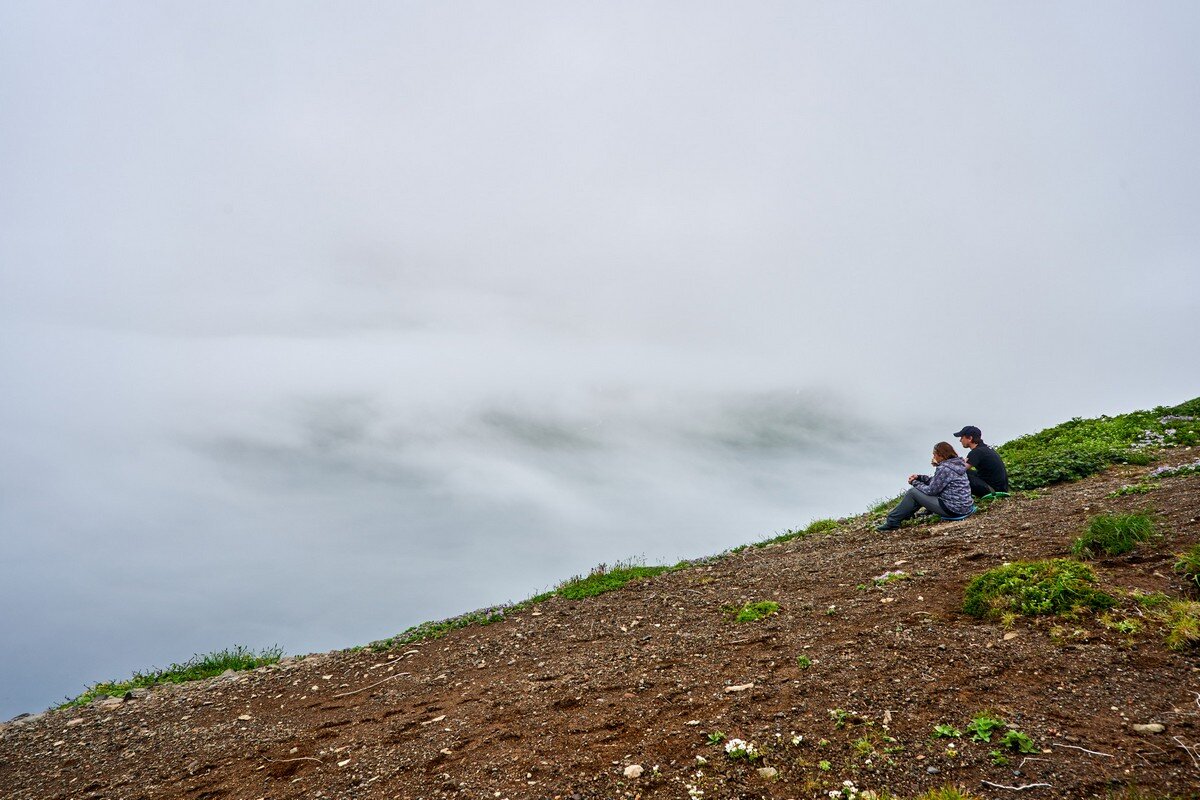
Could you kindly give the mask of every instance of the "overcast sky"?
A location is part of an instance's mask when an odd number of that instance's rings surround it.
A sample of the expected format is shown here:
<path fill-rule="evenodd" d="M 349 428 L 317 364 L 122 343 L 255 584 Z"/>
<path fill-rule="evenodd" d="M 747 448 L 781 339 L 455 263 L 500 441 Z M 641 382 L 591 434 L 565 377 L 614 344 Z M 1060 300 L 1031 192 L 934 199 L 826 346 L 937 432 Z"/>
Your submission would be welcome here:
<path fill-rule="evenodd" d="M 1181 3 L 728 3 L 0 2 L 0 545 L 0 603 L 0 718 L 41 707 L 90 682 L 239 642 L 298 650 L 355 645 L 422 620 L 525 595 L 605 559 L 701 556 L 821 516 L 856 512 L 926 461 L 930 443 L 969 423 L 997 442 L 1070 418 L 1178 402 L 1199 395 L 1200 285 L 1200 4 Z"/>

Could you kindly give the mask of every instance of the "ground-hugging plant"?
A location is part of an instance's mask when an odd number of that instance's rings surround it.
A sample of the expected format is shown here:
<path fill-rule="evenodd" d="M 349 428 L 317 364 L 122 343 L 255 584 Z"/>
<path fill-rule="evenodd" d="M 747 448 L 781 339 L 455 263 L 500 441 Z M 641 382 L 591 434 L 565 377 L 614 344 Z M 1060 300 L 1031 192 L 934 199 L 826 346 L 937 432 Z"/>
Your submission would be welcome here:
<path fill-rule="evenodd" d="M 276 646 L 257 651 L 239 645 L 234 647 L 204 655 L 195 655 L 187 661 L 147 672 L 139 672 L 126 681 L 96 683 L 79 696 L 64 703 L 62 707 L 85 705 L 98 697 L 109 696 L 123 696 L 132 689 L 143 688 L 169 683 L 176 684 L 198 680 L 223 674 L 226 670 L 243 671 L 278 662 L 282 655 L 282 649 Z"/>
<path fill-rule="evenodd" d="M 993 732 L 1005 726 L 1004 721 L 985 712 L 973 718 L 966 726 L 966 731 L 971 734 L 971 740 L 978 742 L 990 742 Z"/>
<path fill-rule="evenodd" d="M 773 601 L 761 601 L 759 602 L 749 602 L 740 607 L 724 607 L 724 611 L 732 616 L 734 621 L 739 623 L 750 622 L 755 622 L 778 612 L 779 604 Z"/>
<path fill-rule="evenodd" d="M 1174 565 L 1175 572 L 1181 575 L 1189 584 L 1189 588 L 1193 591 L 1200 591 L 1200 544 L 1196 544 L 1183 553 L 1179 554 L 1178 559 Z"/>
<path fill-rule="evenodd" d="M 1124 514 L 1100 514 L 1091 518 L 1084 534 L 1077 538 L 1071 548 L 1072 554 L 1078 558 L 1094 558 L 1100 555 L 1114 556 L 1128 553 L 1134 549 L 1138 543 L 1145 541 L 1153 535 L 1155 530 L 1154 520 L 1147 511 Z"/>
<path fill-rule="evenodd" d="M 1066 559 L 1056 559 L 1047 561 L 1015 562 L 986 571 L 972 580 L 965 589 L 963 610 L 972 616 L 997 618 L 1007 612 L 1028 616 L 1066 614 L 1079 607 L 1106 609 L 1116 604 L 1115 598 L 1094 588 L 1095 575 L 1088 565 Z"/>

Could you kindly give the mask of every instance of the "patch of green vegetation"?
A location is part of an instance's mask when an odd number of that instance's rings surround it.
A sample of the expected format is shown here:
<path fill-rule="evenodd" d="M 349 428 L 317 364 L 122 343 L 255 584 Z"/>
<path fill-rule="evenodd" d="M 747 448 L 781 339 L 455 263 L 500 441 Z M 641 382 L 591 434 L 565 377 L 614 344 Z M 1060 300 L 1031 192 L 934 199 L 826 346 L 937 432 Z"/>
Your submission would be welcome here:
<path fill-rule="evenodd" d="M 1150 514 L 1145 512 L 1137 512 L 1126 514 L 1102 514 L 1092 517 L 1084 534 L 1075 540 L 1071 548 L 1072 554 L 1078 558 L 1094 558 L 1099 555 L 1120 555 L 1132 551 L 1137 544 L 1150 538 L 1154 533 L 1154 521 Z"/>
<path fill-rule="evenodd" d="M 873 578 L 873 583 L 877 586 L 882 586 L 895 581 L 904 581 L 911 580 L 911 576 L 906 572 L 902 570 L 896 570 L 894 571 L 888 571 L 879 576 Z"/>
<path fill-rule="evenodd" d="M 1182 576 L 1191 584 L 1193 589 L 1200 589 L 1200 544 L 1196 544 L 1178 556 L 1178 560 L 1174 563 L 1174 571 Z"/>
<path fill-rule="evenodd" d="M 869 509 L 869 514 L 874 515 L 878 515 L 885 514 L 897 505 L 904 496 L 904 492 L 891 498 L 877 500 Z"/>
<path fill-rule="evenodd" d="M 962 731 L 949 724 L 943 723 L 935 726 L 930 738 L 958 738 L 962 736 Z"/>
<path fill-rule="evenodd" d="M 1029 616 L 1066 614 L 1079 607 L 1106 609 L 1116 604 L 1115 598 L 1094 588 L 1095 578 L 1093 571 L 1086 565 L 1065 558 L 1034 562 L 1014 562 L 985 572 L 973 579 L 965 589 L 963 611 L 975 617 L 998 617 L 1008 612 Z"/>
<path fill-rule="evenodd" d="M 798 529 L 790 529 L 781 534 L 754 544 L 753 547 L 763 547 L 771 545 L 805 538 L 814 534 L 830 532 L 837 529 L 839 522 L 834 519 L 819 519 L 811 522 L 805 527 Z M 735 547 L 734 552 L 747 547 L 742 545 L 739 549 Z"/>
<path fill-rule="evenodd" d="M 1172 600 L 1156 611 L 1156 616 L 1167 626 L 1166 643 L 1171 650 L 1183 651 L 1200 645 L 1200 602 L 1184 600 Z"/>
<path fill-rule="evenodd" d="M 715 745 L 720 743 L 726 739 L 726 734 L 720 731 L 715 731 L 706 735 L 706 737 L 708 744 Z"/>
<path fill-rule="evenodd" d="M 829 716 L 835 723 L 835 729 L 845 728 L 847 724 L 856 724 L 863 721 L 861 717 L 853 711 L 838 708 L 829 710 Z"/>
<path fill-rule="evenodd" d="M 732 607 L 724 607 L 723 610 L 732 615 L 735 622 L 755 622 L 778 612 L 779 604 L 772 601 L 762 601 L 758 602 L 748 602 L 740 608 Z"/>
<path fill-rule="evenodd" d="M 1024 733 L 1017 730 L 1008 730 L 999 741 L 999 744 L 1012 750 L 1024 754 L 1030 754 L 1038 752 L 1038 749 L 1031 738 Z"/>
<path fill-rule="evenodd" d="M 1006 766 L 1010 764 L 1010 762 L 1006 754 L 1002 751 L 998 749 L 994 749 L 988 752 L 991 763 L 996 766 Z"/>
<path fill-rule="evenodd" d="M 971 741 L 990 743 L 993 732 L 1005 726 L 1004 721 L 985 712 L 977 715 L 966 725 L 966 731 L 971 734 Z"/>
<path fill-rule="evenodd" d="M 107 696 L 122 697 L 131 689 L 146 688 L 165 683 L 176 684 L 199 680 L 220 675 L 228 670 L 243 671 L 278 662 L 282 656 L 282 648 L 272 647 L 257 651 L 239 645 L 234 647 L 204 655 L 195 655 L 186 662 L 171 665 L 164 669 L 135 673 L 130 679 L 119 682 L 103 682 L 95 684 L 80 695 L 63 703 L 60 708 L 85 705 L 100 697 Z"/>
<path fill-rule="evenodd" d="M 1098 616 L 1098 621 L 1107 629 L 1126 635 L 1132 635 L 1140 632 L 1142 628 L 1142 623 L 1138 620 L 1130 617 L 1124 618 L 1115 617 L 1106 613 Z"/>
<path fill-rule="evenodd" d="M 1148 464 L 1153 459 L 1146 449 L 1167 446 L 1192 445 L 1200 443 L 1200 397 L 1173 407 L 1159 407 L 1152 410 L 1092 419 L 1075 419 L 1054 427 L 1010 441 L 997 448 L 1007 467 L 1011 487 L 1015 490 L 1026 490 L 1087 477 L 1114 463 Z"/>
<path fill-rule="evenodd" d="M 1137 605 L 1144 609 L 1153 609 L 1161 607 L 1171 602 L 1171 597 L 1161 592 L 1154 592 L 1146 593 L 1134 590 L 1131 594 L 1132 598 Z"/>
<path fill-rule="evenodd" d="M 818 763 L 818 768 L 823 771 L 827 772 L 832 769 L 832 764 L 827 760 L 820 760 Z"/>
<path fill-rule="evenodd" d="M 577 600 L 596 596 L 620 588 L 629 582 L 658 575 L 674 569 L 668 566 L 651 566 L 619 565 L 608 571 L 602 566 L 585 577 L 576 577 L 565 582 L 556 589 L 555 594 L 568 599 Z"/>
<path fill-rule="evenodd" d="M 806 655 L 802 655 L 797 658 L 797 664 L 800 669 L 805 670 L 809 669 L 813 663 L 811 659 Z"/>
<path fill-rule="evenodd" d="M 1107 498 L 1115 498 L 1124 496 L 1146 494 L 1157 488 L 1155 484 L 1149 483 L 1139 483 L 1123 486 L 1119 489 L 1108 494 Z"/>

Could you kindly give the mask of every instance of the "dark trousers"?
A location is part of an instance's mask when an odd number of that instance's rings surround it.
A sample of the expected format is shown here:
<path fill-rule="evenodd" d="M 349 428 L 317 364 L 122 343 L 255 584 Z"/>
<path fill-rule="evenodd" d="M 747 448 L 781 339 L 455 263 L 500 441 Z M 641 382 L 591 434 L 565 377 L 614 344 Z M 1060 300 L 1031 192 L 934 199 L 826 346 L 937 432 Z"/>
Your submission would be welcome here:
<path fill-rule="evenodd" d="M 976 497 L 982 497 L 994 491 L 991 486 L 982 480 L 974 470 L 969 470 L 967 474 L 972 495 Z"/>

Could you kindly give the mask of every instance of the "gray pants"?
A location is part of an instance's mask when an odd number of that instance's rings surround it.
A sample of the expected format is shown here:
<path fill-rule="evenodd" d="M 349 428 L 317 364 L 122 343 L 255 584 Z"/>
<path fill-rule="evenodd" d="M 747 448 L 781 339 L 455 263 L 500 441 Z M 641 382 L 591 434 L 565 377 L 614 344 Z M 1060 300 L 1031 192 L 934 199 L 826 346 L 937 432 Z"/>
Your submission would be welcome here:
<path fill-rule="evenodd" d="M 923 507 L 933 514 L 940 516 L 950 516 L 944 508 L 939 498 L 925 493 L 914 487 L 908 490 L 899 503 L 887 516 L 887 526 L 897 526 L 903 521 L 913 516 L 919 508 Z"/>

